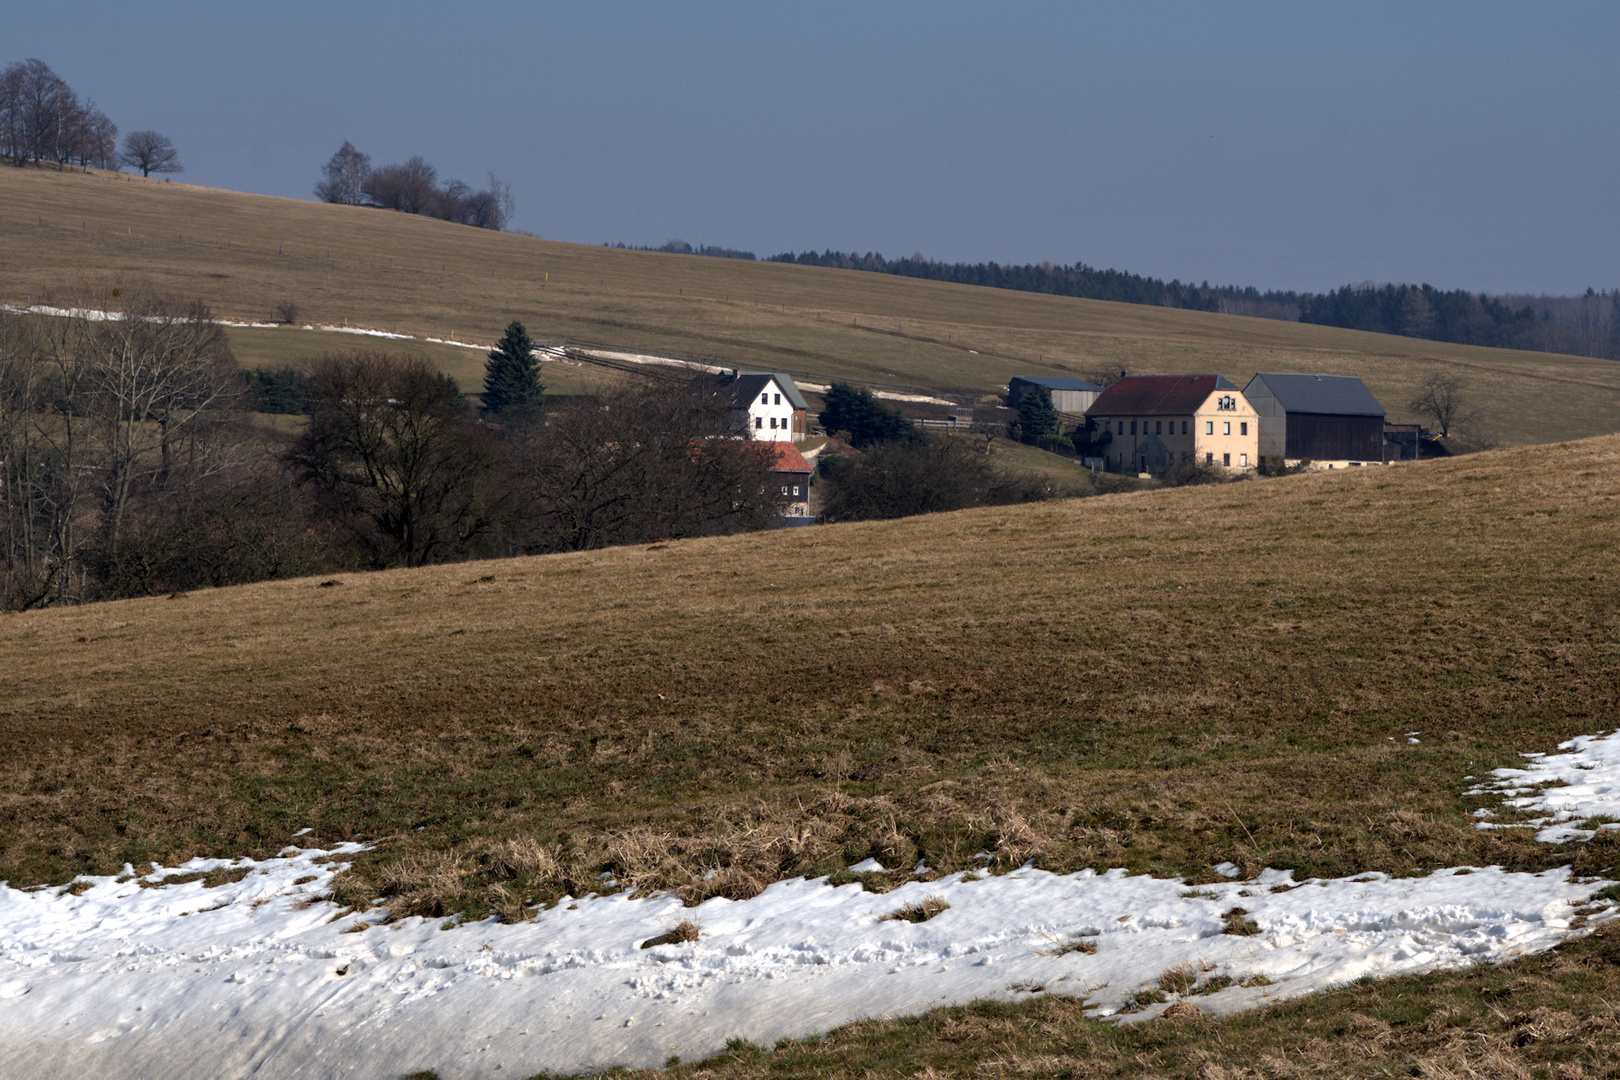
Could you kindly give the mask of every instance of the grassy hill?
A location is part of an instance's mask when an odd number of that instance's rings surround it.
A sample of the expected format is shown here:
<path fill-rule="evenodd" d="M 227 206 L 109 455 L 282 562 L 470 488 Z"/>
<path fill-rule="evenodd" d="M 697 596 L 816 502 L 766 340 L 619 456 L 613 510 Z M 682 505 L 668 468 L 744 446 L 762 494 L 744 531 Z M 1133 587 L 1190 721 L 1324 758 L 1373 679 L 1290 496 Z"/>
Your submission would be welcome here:
<path fill-rule="evenodd" d="M 1241 385 L 1257 370 L 1360 375 L 1397 421 L 1411 419 L 1405 405 L 1422 379 L 1437 369 L 1462 375 L 1497 439 L 1509 446 L 1611 433 L 1620 427 L 1620 364 L 1586 358 L 1476 348 L 1291 323 L 993 290 L 847 271 L 601 248 L 484 231 L 400 214 L 241 194 L 120 175 L 5 169 L 0 174 L 0 302 L 20 303 L 30 296 L 70 299 L 86 282 L 148 280 L 179 295 L 200 297 L 222 316 L 268 320 L 284 300 L 298 304 L 301 322 L 348 324 L 425 336 L 492 343 L 510 318 L 521 318 L 537 337 L 565 336 L 845 378 L 976 395 L 997 392 L 1016 374 L 1072 374 L 1101 368 L 1151 373 L 1221 372 Z M 236 331 L 237 352 L 249 364 L 280 364 L 354 342 L 334 335 L 290 329 Z M 449 346 L 414 345 L 471 387 L 483 363 L 478 353 Z"/>
<path fill-rule="evenodd" d="M 1477 831 L 1468 780 L 1568 737 L 1612 728 L 1620 689 L 1620 436 L 1427 463 L 522 560 L 299 581 L 13 615 L 0 623 L 0 794 L 5 814 L 0 877 L 21 885 L 199 854 L 270 854 L 295 831 L 377 841 L 380 853 L 351 873 L 344 897 L 390 895 L 401 910 L 522 914 L 520 903 L 590 886 L 604 870 L 629 884 L 744 896 L 779 876 L 837 871 L 862 857 L 951 871 L 987 850 L 998 866 L 1113 867 L 1208 880 L 1213 863 L 1295 868 L 1301 876 L 1491 864 L 1615 874 L 1620 835 L 1562 848 L 1534 843 L 1524 830 Z M 1620 988 L 1620 934 L 1512 966 L 1368 986 L 1254 1017 L 1112 1033 L 1063 1002 L 957 1010 L 858 1028 L 778 1056 L 733 1055 L 729 1072 L 994 1070 L 1019 1060 L 1030 1075 L 1260 1075 L 1297 1074 L 1255 1064 L 1268 1053 L 1344 1076 L 1439 1062 L 1427 1075 L 1521 1075 L 1562 1063 L 1607 1076 L 1620 1046 L 1620 1016 L 1607 1021 Z M 1483 1070 L 1485 1048 L 1509 1065 Z"/>

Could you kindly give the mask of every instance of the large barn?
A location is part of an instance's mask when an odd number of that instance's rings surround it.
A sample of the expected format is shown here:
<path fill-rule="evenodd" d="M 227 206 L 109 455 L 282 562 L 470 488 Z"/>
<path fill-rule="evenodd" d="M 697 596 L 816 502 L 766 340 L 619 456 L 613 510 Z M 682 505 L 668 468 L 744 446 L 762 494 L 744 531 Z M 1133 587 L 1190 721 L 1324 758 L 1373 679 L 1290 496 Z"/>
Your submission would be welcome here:
<path fill-rule="evenodd" d="M 1025 394 L 1043 386 L 1050 391 L 1054 407 L 1061 413 L 1076 415 L 1084 414 L 1104 388 L 1099 385 L 1082 379 L 1050 377 L 1013 377 L 1008 384 L 1008 402 L 1010 407 L 1016 409 Z"/>
<path fill-rule="evenodd" d="M 1306 460 L 1323 465 L 1377 463 L 1384 461 L 1385 410 L 1358 377 L 1332 375 L 1256 373 L 1242 393 L 1258 414 L 1260 431 L 1259 452 L 1261 465 L 1281 459 L 1291 464 Z"/>

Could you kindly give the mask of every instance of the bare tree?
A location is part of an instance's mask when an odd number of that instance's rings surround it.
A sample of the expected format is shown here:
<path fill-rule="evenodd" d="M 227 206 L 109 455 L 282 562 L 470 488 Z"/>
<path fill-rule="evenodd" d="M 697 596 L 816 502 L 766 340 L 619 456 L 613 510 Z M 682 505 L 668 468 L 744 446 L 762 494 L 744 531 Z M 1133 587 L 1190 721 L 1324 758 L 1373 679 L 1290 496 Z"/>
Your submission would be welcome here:
<path fill-rule="evenodd" d="M 414 214 L 428 214 L 439 201 L 438 177 L 437 170 L 419 155 L 402 164 L 385 165 L 371 172 L 365 187 L 366 194 L 377 206 Z"/>
<path fill-rule="evenodd" d="M 711 385 L 671 386 L 666 384 L 632 390 L 603 400 L 576 398 L 551 412 L 522 453 L 522 474 L 528 478 L 536 547 L 542 550 L 582 549 L 668 538 L 734 532 L 767 527 L 785 502 L 770 474 L 775 461 L 775 445 L 739 437 L 730 400 Z"/>
<path fill-rule="evenodd" d="M 183 465 L 189 478 L 207 474 L 217 445 L 206 437 L 214 419 L 222 412 L 234 411 L 242 386 L 226 335 L 201 304 L 138 296 L 125 303 L 122 318 L 76 322 L 75 360 L 84 389 L 75 407 L 91 421 L 103 504 L 101 531 L 105 543 L 116 543 L 128 514 L 132 495 L 141 487 L 166 488 L 177 468 Z M 116 302 L 109 299 L 100 305 L 108 309 Z"/>
<path fill-rule="evenodd" d="M 27 160 L 56 160 L 62 140 L 64 123 L 73 110 L 79 107 L 77 97 L 68 84 L 42 61 L 31 58 L 7 66 L 0 74 L 0 146 L 20 166 Z"/>
<path fill-rule="evenodd" d="M 0 513 L 4 514 L 5 547 L 0 586 L 0 606 L 21 610 L 66 598 L 74 575 L 88 501 L 84 496 L 88 473 L 79 418 L 70 406 L 80 380 L 65 336 L 66 321 L 0 316 Z"/>
<path fill-rule="evenodd" d="M 144 178 L 154 172 L 163 173 L 180 173 L 184 168 L 179 162 L 177 150 L 167 137 L 155 131 L 147 130 L 127 133 L 118 159 L 121 163 L 140 170 Z"/>
<path fill-rule="evenodd" d="M 1434 425 L 1441 439 L 1445 439 L 1455 431 L 1468 428 L 1479 421 L 1479 411 L 1465 395 L 1463 382 L 1458 376 L 1442 372 L 1434 372 L 1419 385 L 1417 393 L 1409 403 L 1409 407 Z"/>
<path fill-rule="evenodd" d="M 288 462 L 334 516 L 346 524 L 377 566 L 417 566 L 466 555 L 474 541 L 493 528 L 501 494 L 494 482 L 502 457 L 496 432 L 477 424 L 454 382 L 425 361 L 370 350 L 333 354 L 322 360 L 313 376 L 309 425 L 288 454 Z"/>
<path fill-rule="evenodd" d="M 362 205 L 367 201 L 366 186 L 371 172 L 369 156 L 359 151 L 346 140 L 323 167 L 321 180 L 315 185 L 314 194 L 324 202 L 351 205 Z"/>

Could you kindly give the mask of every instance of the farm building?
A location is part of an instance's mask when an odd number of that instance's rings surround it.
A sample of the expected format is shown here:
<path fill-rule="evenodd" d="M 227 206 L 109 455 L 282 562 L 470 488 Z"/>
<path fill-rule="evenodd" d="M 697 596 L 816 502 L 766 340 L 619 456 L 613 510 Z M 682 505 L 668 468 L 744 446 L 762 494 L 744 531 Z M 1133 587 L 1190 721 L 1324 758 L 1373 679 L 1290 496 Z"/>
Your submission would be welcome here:
<path fill-rule="evenodd" d="M 810 482 L 814 467 L 791 442 L 777 441 L 774 447 L 775 458 L 772 464 L 772 474 L 779 486 L 780 494 L 792 501 L 783 511 L 783 517 L 794 518 L 809 517 Z"/>
<path fill-rule="evenodd" d="M 1125 376 L 1102 392 L 1086 413 L 1094 445 L 1110 471 L 1162 474 L 1174 465 L 1191 459 L 1240 471 L 1257 467 L 1259 429 L 1257 414 L 1234 384 L 1219 375 L 1179 375 L 1175 376 Z"/>
<path fill-rule="evenodd" d="M 1013 377 L 1008 384 L 1008 405 L 1015 410 L 1024 396 L 1037 387 L 1044 386 L 1050 391 L 1053 403 L 1058 412 L 1076 415 L 1084 414 L 1104 388 L 1088 381 L 1073 378 Z"/>
<path fill-rule="evenodd" d="M 1243 392 L 1260 416 L 1260 463 L 1281 459 L 1292 464 L 1304 460 L 1327 466 L 1379 463 L 1385 459 L 1385 410 L 1358 377 L 1329 375 L 1258 373 L 1250 381 Z"/>
<path fill-rule="evenodd" d="M 807 403 L 791 377 L 785 374 L 769 372 L 728 371 L 718 376 L 721 386 L 731 394 L 736 408 L 747 413 L 746 426 L 750 436 L 757 440 L 780 442 L 799 442 L 808 436 Z"/>

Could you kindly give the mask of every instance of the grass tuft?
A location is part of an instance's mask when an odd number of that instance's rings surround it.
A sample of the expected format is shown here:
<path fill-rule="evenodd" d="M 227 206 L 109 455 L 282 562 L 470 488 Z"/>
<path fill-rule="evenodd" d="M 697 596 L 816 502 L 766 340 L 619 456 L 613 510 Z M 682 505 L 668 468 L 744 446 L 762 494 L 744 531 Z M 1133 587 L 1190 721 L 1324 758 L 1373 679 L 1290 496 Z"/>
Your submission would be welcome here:
<path fill-rule="evenodd" d="M 909 904 L 881 916 L 879 921 L 904 921 L 912 923 L 920 923 L 928 921 L 949 908 L 949 903 L 936 893 L 919 902 Z"/>
<path fill-rule="evenodd" d="M 1234 907 L 1223 914 L 1223 934 L 1243 936 L 1258 935 L 1261 931 L 1256 921 L 1242 907 Z"/>
<path fill-rule="evenodd" d="M 696 922 L 689 919 L 683 919 L 665 933 L 641 942 L 640 948 L 647 949 L 664 945 L 692 943 L 700 939 L 700 928 Z"/>

